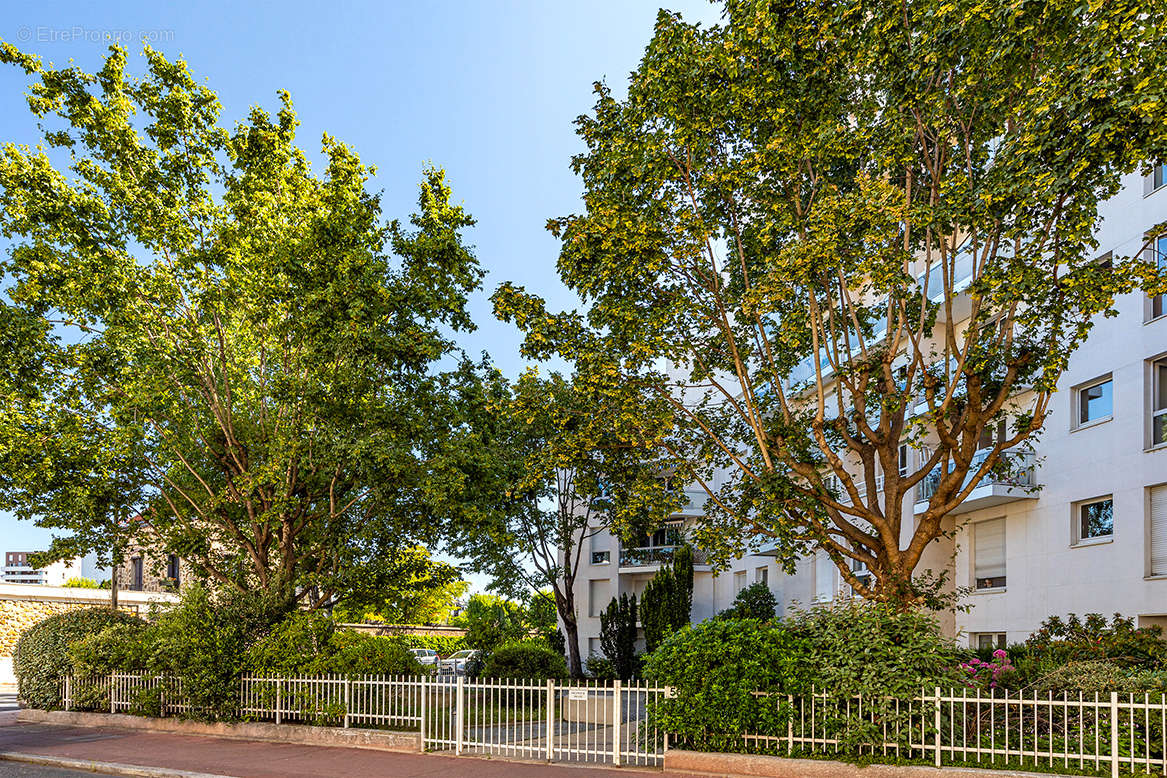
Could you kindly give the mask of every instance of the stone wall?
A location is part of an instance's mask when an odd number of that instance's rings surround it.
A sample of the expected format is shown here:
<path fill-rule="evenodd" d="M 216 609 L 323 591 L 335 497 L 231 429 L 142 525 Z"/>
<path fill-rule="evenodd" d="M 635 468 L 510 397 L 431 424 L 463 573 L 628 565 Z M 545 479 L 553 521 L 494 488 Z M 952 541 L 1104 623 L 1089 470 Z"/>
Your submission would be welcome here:
<path fill-rule="evenodd" d="M 0 584 L 0 684 L 12 683 L 11 658 L 16 642 L 27 629 L 47 617 L 78 608 L 108 605 L 110 594 L 108 590 L 58 587 L 24 584 Z M 163 593 L 129 592 L 119 589 L 119 609 L 144 616 L 152 602 L 172 602 L 178 599 L 176 595 Z"/>

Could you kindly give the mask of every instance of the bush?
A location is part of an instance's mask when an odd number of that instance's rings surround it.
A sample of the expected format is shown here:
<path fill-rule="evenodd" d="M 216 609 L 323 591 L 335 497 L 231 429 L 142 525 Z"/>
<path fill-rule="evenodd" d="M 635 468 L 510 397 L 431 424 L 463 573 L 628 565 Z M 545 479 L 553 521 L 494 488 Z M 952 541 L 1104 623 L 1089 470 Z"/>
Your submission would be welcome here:
<path fill-rule="evenodd" d="M 748 619 L 769 620 L 775 618 L 778 602 L 766 583 L 759 581 L 745 588 L 738 594 L 730 608 L 718 614 L 718 618 Z"/>
<path fill-rule="evenodd" d="M 392 638 L 399 641 L 408 648 L 424 648 L 433 650 L 442 656 L 447 656 L 461 650 L 469 648 L 463 636 L 449 636 L 439 635 L 435 636 L 425 635 L 391 635 Z"/>
<path fill-rule="evenodd" d="M 615 668 L 612 661 L 603 656 L 593 655 L 588 657 L 585 663 L 585 669 L 588 675 L 599 680 L 613 680 L 617 678 Z"/>
<path fill-rule="evenodd" d="M 755 692 L 789 693 L 801 691 L 809 686 L 806 641 L 780 626 L 751 620 L 719 619 L 682 629 L 669 635 L 659 647 L 646 657 L 644 676 L 653 682 L 673 687 L 677 697 L 659 702 L 654 713 L 656 726 L 674 734 L 685 747 L 710 750 L 739 750 L 744 742 L 740 736 L 741 731 L 762 734 L 785 732 L 785 714 L 773 700 L 755 696 Z"/>
<path fill-rule="evenodd" d="M 568 675 L 565 659 L 562 654 L 557 654 L 542 641 L 525 641 L 502 646 L 496 649 L 486 661 L 482 673 L 483 677 L 497 678 L 538 679 L 565 679 Z"/>
<path fill-rule="evenodd" d="M 254 641 L 247 649 L 244 665 L 249 672 L 262 675 L 297 675 L 320 657 L 331 653 L 331 647 L 336 629 L 331 619 L 319 613 L 297 612 L 271 627 L 269 631 Z"/>
<path fill-rule="evenodd" d="M 83 577 L 70 577 L 64 584 L 64 588 L 75 588 L 96 589 L 100 589 L 101 587 L 98 582 L 92 579 Z"/>
<path fill-rule="evenodd" d="M 1026 641 L 1027 658 L 1038 665 L 1059 666 L 1072 662 L 1107 659 L 1116 664 L 1136 668 L 1153 669 L 1162 667 L 1167 659 L 1167 643 L 1163 642 L 1161 628 L 1157 626 L 1136 628 L 1133 620 L 1116 613 L 1110 623 L 1101 614 L 1091 613 L 1081 619 L 1072 613 L 1064 620 L 1056 616 L 1047 619 Z"/>
<path fill-rule="evenodd" d="M 152 638 L 151 672 L 173 674 L 180 679 L 195 716 L 213 718 L 228 718 L 234 715 L 238 702 L 238 679 L 246 667 L 249 647 L 262 635 L 268 634 L 287 614 L 286 605 L 277 604 L 255 595 L 233 592 L 212 593 L 200 585 L 191 585 L 176 605 L 162 612 L 151 630 Z"/>
<path fill-rule="evenodd" d="M 635 646 L 637 635 L 637 603 L 635 594 L 629 597 L 625 592 L 618 598 L 613 597 L 606 609 L 600 615 L 601 631 L 600 642 L 605 655 L 611 660 L 617 677 L 621 679 L 630 679 L 637 673 Z"/>
<path fill-rule="evenodd" d="M 950 682 L 952 669 L 960 656 L 954 644 L 942 635 L 935 617 L 920 611 L 902 611 L 890 606 L 854 600 L 796 612 L 784 624 L 806 647 L 805 660 L 812 669 L 809 680 L 818 689 L 828 689 L 839 697 L 862 695 L 866 698 L 893 696 L 906 697 L 917 694 L 922 686 L 945 685 Z"/>
<path fill-rule="evenodd" d="M 14 650 L 13 663 L 18 682 L 18 694 L 30 707 L 46 709 L 58 708 L 61 704 L 60 687 L 64 677 L 72 670 L 73 662 L 70 652 L 73 643 L 117 624 L 140 624 L 141 620 L 135 616 L 107 608 L 84 608 L 50 616 L 27 630 L 17 642 Z"/>
<path fill-rule="evenodd" d="M 1068 663 L 1035 680 L 1028 688 L 1035 691 L 1050 692 L 1070 691 L 1087 693 L 1117 691 L 1122 693 L 1137 692 L 1167 692 L 1167 671 L 1133 668 L 1108 660 L 1087 660 Z"/>
<path fill-rule="evenodd" d="M 338 674 L 347 676 L 370 675 L 421 675 L 424 671 L 422 666 L 404 644 L 392 638 L 365 635 L 349 630 L 337 630 L 327 652 L 305 666 L 300 672 L 307 675 L 322 674 Z"/>
<path fill-rule="evenodd" d="M 681 546 L 676 552 L 671 563 L 662 567 L 647 584 L 641 597 L 640 610 L 647 650 L 652 652 L 669 633 L 690 624 L 693 583 L 693 556 L 690 546 Z"/>
<path fill-rule="evenodd" d="M 150 660 L 150 631 L 145 621 L 139 621 L 111 624 L 72 643 L 70 649 L 70 657 L 73 675 L 82 676 L 103 675 L 118 672 L 134 672 L 146 670 Z"/>

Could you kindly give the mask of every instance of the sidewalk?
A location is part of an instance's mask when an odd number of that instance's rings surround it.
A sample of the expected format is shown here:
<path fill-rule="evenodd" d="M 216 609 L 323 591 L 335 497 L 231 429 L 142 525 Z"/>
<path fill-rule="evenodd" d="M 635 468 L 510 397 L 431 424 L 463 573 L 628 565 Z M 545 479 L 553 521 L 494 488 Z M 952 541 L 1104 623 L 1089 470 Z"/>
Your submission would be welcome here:
<path fill-rule="evenodd" d="M 0 752 L 31 754 L 214 774 L 239 778 L 316 778 L 320 776 L 392 776 L 396 778 L 418 778 L 436 776 L 476 778 L 531 778 L 538 775 L 559 778 L 633 778 L 647 776 L 662 778 L 668 773 L 642 769 L 563 766 L 476 758 L 383 752 L 371 750 L 246 741 L 101 728 L 68 727 L 42 724 L 12 723 L 0 727 Z"/>

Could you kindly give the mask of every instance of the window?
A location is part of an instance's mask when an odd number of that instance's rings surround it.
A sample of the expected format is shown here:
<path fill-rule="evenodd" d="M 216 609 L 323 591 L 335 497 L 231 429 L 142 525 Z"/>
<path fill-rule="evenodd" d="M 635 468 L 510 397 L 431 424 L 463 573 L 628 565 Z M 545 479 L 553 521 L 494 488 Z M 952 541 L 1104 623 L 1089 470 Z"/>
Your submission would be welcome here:
<path fill-rule="evenodd" d="M 755 583 L 761 583 L 768 586 L 768 566 L 757 567 L 755 571 Z"/>
<path fill-rule="evenodd" d="M 1088 541 L 1094 539 L 1113 537 L 1113 498 L 1107 497 L 1077 504 L 1075 512 L 1075 527 L 1076 533 L 1075 542 Z"/>
<path fill-rule="evenodd" d="M 593 530 L 589 540 L 591 565 L 610 564 L 610 551 L 604 547 L 608 545 L 606 537 L 601 536 L 599 530 Z"/>
<path fill-rule="evenodd" d="M 144 589 L 143 572 L 143 560 L 141 556 L 132 558 L 131 563 L 131 590 L 140 591 Z"/>
<path fill-rule="evenodd" d="M 990 422 L 983 428 L 978 443 L 978 449 L 987 449 L 991 448 L 999 441 L 1005 439 L 1006 427 L 1006 420 L 1002 416 L 996 423 Z"/>
<path fill-rule="evenodd" d="M 1162 359 L 1152 363 L 1151 387 L 1152 393 L 1152 414 L 1151 423 L 1152 427 L 1151 440 L 1153 446 L 1158 446 L 1167 443 L 1167 359 Z"/>
<path fill-rule="evenodd" d="M 975 588 L 979 590 L 1003 588 L 1006 586 L 1005 519 L 1001 518 L 982 522 L 973 525 L 974 535 L 974 568 Z"/>
<path fill-rule="evenodd" d="M 180 585 L 180 562 L 179 557 L 175 554 L 169 554 L 167 562 L 167 577 L 172 583 L 176 587 Z"/>
<path fill-rule="evenodd" d="M 1076 402 L 1076 409 L 1075 426 L 1083 426 L 1109 419 L 1112 414 L 1112 381 L 1110 375 L 1081 386 L 1075 390 Z"/>
<path fill-rule="evenodd" d="M 602 611 L 606 608 L 612 598 L 610 591 L 610 579 L 594 579 L 589 581 L 589 596 L 588 613 L 589 617 L 598 617 Z"/>
<path fill-rule="evenodd" d="M 738 571 L 734 573 L 734 589 L 735 595 L 743 591 L 746 587 L 746 571 Z"/>
<path fill-rule="evenodd" d="M 588 656 L 602 656 L 602 647 L 600 638 L 594 637 L 588 637 Z"/>
<path fill-rule="evenodd" d="M 905 444 L 899 447 L 898 458 L 898 474 L 902 478 L 908 475 L 910 467 L 910 455 L 909 446 Z"/>
<path fill-rule="evenodd" d="M 827 553 L 820 551 L 815 553 L 814 560 L 815 595 L 813 599 L 817 602 L 828 602 L 834 599 L 837 588 L 835 583 L 836 569 L 834 562 Z"/>
<path fill-rule="evenodd" d="M 1157 190 L 1163 187 L 1167 182 L 1167 164 L 1161 163 L 1155 165 L 1150 177 L 1151 191 Z"/>
<path fill-rule="evenodd" d="M 970 646 L 976 649 L 986 650 L 1006 647 L 1006 633 L 1000 632 L 996 633 L 990 632 L 970 634 Z"/>
<path fill-rule="evenodd" d="M 1167 484 L 1150 488 L 1149 544 L 1150 548 L 1150 566 L 1149 573 L 1153 576 L 1167 575 Z"/>
<path fill-rule="evenodd" d="M 1167 233 L 1157 237 L 1151 247 L 1149 261 L 1161 269 L 1167 269 Z M 1167 314 L 1167 295 L 1161 294 L 1150 297 L 1149 319 L 1156 319 Z"/>
<path fill-rule="evenodd" d="M 593 551 L 591 554 L 591 564 L 595 565 L 610 564 L 610 551 Z"/>

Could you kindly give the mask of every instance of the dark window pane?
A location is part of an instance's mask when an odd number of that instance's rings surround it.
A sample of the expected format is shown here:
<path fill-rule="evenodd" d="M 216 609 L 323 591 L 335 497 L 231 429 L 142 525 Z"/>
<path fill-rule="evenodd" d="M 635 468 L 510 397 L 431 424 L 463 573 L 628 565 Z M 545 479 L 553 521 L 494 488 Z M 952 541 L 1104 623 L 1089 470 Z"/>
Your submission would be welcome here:
<path fill-rule="evenodd" d="M 1109 536 L 1113 534 L 1113 505 L 1112 500 L 1105 500 L 1081 506 L 1081 539 Z"/>

